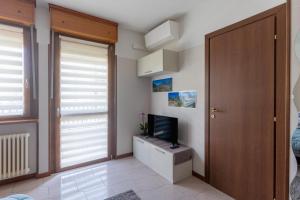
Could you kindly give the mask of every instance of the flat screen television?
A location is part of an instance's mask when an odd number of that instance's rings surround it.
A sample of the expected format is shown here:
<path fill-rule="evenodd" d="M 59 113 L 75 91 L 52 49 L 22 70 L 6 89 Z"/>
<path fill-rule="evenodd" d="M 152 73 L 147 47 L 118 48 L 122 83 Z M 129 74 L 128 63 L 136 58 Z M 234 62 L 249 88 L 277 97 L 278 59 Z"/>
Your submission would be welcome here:
<path fill-rule="evenodd" d="M 178 119 L 176 118 L 171 117 L 148 114 L 148 133 L 150 137 L 154 137 L 171 142 L 174 145 L 178 144 L 177 139 L 178 141 Z"/>

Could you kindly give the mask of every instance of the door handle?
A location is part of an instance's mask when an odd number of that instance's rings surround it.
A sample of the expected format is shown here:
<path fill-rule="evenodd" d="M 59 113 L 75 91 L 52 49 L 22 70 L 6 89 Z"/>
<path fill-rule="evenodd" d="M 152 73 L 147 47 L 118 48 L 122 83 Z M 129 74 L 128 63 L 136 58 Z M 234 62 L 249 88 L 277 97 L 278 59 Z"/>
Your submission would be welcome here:
<path fill-rule="evenodd" d="M 221 111 L 214 107 L 212 107 L 211 110 L 211 114 L 213 114 L 217 112 L 221 112 Z"/>
<path fill-rule="evenodd" d="M 221 112 L 221 111 L 214 107 L 211 107 L 210 110 L 210 115 L 212 119 L 216 118 L 216 117 L 215 113 L 220 112 Z"/>

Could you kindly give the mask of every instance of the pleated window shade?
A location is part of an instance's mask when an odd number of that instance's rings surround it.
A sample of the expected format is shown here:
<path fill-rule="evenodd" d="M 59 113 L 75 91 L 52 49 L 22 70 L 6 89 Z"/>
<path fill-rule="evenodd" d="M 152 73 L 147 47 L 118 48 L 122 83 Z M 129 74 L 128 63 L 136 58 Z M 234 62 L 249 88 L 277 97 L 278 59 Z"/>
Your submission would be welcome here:
<path fill-rule="evenodd" d="M 107 146 L 107 137 L 108 139 L 107 126 L 108 98 L 108 46 L 95 43 L 73 39 L 66 37 L 60 37 L 60 44 L 61 49 L 60 56 L 60 104 L 61 124 L 60 129 L 61 151 L 61 168 L 63 168 L 108 157 Z"/>
<path fill-rule="evenodd" d="M 21 116 L 24 114 L 24 48 L 23 33 L 23 29 L 5 25 L 0 24 L 0 117 Z"/>

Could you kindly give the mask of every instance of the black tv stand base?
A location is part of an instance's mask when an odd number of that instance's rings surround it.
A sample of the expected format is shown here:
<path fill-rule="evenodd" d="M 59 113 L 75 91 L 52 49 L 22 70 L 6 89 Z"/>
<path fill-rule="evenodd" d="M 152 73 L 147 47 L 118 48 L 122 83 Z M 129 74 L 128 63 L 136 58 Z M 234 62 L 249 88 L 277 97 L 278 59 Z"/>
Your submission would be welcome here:
<path fill-rule="evenodd" d="M 180 147 L 180 145 L 178 144 L 172 144 L 170 147 L 170 149 L 175 149 Z"/>

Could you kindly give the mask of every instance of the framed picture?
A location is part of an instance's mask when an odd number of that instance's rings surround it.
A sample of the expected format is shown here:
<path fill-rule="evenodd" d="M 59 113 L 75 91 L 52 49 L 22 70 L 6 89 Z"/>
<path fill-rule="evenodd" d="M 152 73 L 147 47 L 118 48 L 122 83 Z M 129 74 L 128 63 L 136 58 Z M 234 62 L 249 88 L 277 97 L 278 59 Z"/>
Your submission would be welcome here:
<path fill-rule="evenodd" d="M 172 107 L 177 107 L 192 108 L 196 108 L 197 92 L 195 91 L 184 91 L 180 92 L 169 92 L 168 95 L 168 105 Z"/>
<path fill-rule="evenodd" d="M 166 79 L 153 80 L 152 82 L 153 92 L 167 92 L 172 91 L 172 78 L 164 78 Z"/>

